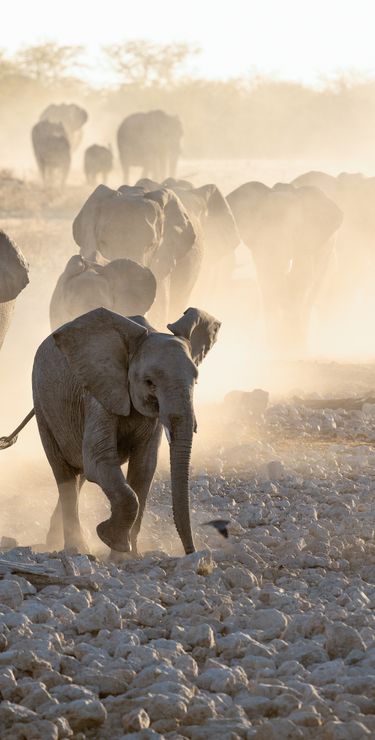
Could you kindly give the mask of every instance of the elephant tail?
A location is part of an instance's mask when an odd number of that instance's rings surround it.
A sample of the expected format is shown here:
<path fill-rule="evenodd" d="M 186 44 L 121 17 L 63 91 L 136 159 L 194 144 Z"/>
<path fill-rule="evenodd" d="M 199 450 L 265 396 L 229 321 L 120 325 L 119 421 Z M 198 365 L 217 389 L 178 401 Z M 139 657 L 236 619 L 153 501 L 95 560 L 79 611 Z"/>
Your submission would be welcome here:
<path fill-rule="evenodd" d="M 35 414 L 35 410 L 32 409 L 18 427 L 8 436 L 0 438 L 0 450 L 6 449 L 14 444 L 17 440 L 19 432 L 25 427 Z"/>

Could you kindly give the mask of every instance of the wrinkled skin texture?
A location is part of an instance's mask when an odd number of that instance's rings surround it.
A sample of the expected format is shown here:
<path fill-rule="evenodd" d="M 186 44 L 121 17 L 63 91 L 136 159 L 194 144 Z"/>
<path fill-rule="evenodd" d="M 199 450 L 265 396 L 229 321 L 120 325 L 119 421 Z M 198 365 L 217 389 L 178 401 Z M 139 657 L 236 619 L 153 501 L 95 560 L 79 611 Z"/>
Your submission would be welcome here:
<path fill-rule="evenodd" d="M 40 115 L 40 121 L 49 121 L 49 122 L 62 125 L 65 131 L 70 144 L 71 150 L 74 151 L 80 144 L 82 137 L 82 128 L 88 119 L 88 115 L 86 111 L 78 105 L 62 103 L 63 104 L 50 104 Z"/>
<path fill-rule="evenodd" d="M 127 259 L 121 259 L 110 262 L 101 259 L 101 264 L 94 259 L 89 261 L 79 255 L 74 255 L 68 262 L 62 275 L 59 277 L 51 299 L 50 308 L 50 323 L 52 332 L 60 326 L 89 311 L 102 306 L 124 316 L 133 314 L 144 315 L 150 308 L 155 298 L 156 292 L 156 280 L 151 271 L 147 268 Z"/>
<path fill-rule="evenodd" d="M 209 304 L 213 306 L 217 297 L 219 305 L 223 290 L 227 289 L 228 279 L 235 267 L 235 250 L 241 240 L 230 208 L 225 198 L 215 184 L 209 184 L 196 188 L 187 181 L 168 178 L 160 185 L 148 179 L 140 179 L 137 184 L 146 190 L 151 191 L 161 187 L 165 187 L 174 192 L 182 203 L 196 232 L 195 249 L 201 256 L 200 270 L 193 271 L 188 263 L 189 254 L 180 262 L 176 270 L 174 284 L 171 288 L 172 301 L 183 291 L 186 281 L 190 279 L 189 296 L 195 285 L 194 294 L 202 305 L 206 308 L 205 302 L 209 296 Z"/>
<path fill-rule="evenodd" d="M 149 177 L 160 182 L 169 175 L 174 178 L 181 149 L 181 141 L 183 133 L 181 121 L 178 116 L 172 116 L 160 110 L 145 112 L 141 112 L 133 114 L 124 119 L 117 132 L 117 140 L 120 160 L 123 171 L 123 178 L 125 183 L 129 183 L 129 173 L 131 166 L 143 167 L 142 177 Z"/>
<path fill-rule="evenodd" d="M 172 498 L 174 520 L 186 553 L 194 551 L 189 512 L 189 466 L 195 419 L 193 407 L 193 391 L 197 376 L 197 366 L 215 342 L 220 323 L 208 314 L 191 308 L 174 324 L 167 326 L 172 333 L 157 333 L 142 316 L 129 320 L 100 307 L 63 326 L 45 340 L 36 353 L 33 370 L 33 387 L 34 407 L 42 442 L 56 480 L 59 492 L 59 503 L 52 517 L 47 543 L 52 549 L 61 548 L 62 533 L 65 549 L 87 550 L 81 531 L 78 512 L 78 492 L 85 479 L 97 483 L 108 497 L 111 507 L 111 517 L 97 526 L 98 536 L 114 551 L 136 551 L 138 534 L 147 497 L 156 467 L 158 450 L 163 425 L 169 430 Z M 120 466 L 129 461 L 126 480 Z"/>
<path fill-rule="evenodd" d="M 6 333 L 9 327 L 17 296 L 25 288 L 29 281 L 28 276 L 28 266 L 20 249 L 9 238 L 3 231 L 0 231 L 0 350 L 4 341 Z"/>
<path fill-rule="evenodd" d="M 165 188 L 149 192 L 140 187 L 121 186 L 117 191 L 100 184 L 92 193 L 73 222 L 73 235 L 83 257 L 90 258 L 93 253 L 99 251 L 105 259 L 112 260 L 125 257 L 150 268 L 157 280 L 157 296 L 151 317 L 153 322 L 160 326 L 164 325 L 166 320 L 176 318 L 186 307 L 191 288 L 191 284 L 196 278 L 199 271 L 202 256 L 193 226 L 181 202 L 173 192 Z M 188 265 L 183 286 L 179 283 L 180 291 L 174 290 L 174 285 L 179 279 L 179 265 L 182 260 Z"/>
<path fill-rule="evenodd" d="M 277 184 L 272 189 L 260 182 L 250 182 L 241 186 L 227 196 L 243 241 L 251 251 L 256 268 L 263 299 L 265 317 L 270 346 L 279 353 L 296 356 L 306 353 L 310 317 L 333 251 L 333 236 L 342 223 L 342 213 L 335 203 L 324 195 L 319 189 L 312 187 L 295 188 L 291 185 Z"/>
<path fill-rule="evenodd" d="M 98 175 L 100 178 L 102 183 L 106 184 L 108 175 L 113 167 L 113 156 L 110 148 L 94 144 L 85 150 L 84 159 L 84 169 L 86 180 L 89 185 L 96 185 Z"/>
<path fill-rule="evenodd" d="M 40 174 L 44 185 L 49 187 L 54 186 L 64 186 L 69 172 L 71 160 L 71 150 L 70 143 L 64 128 L 61 123 L 53 123 L 46 120 L 37 122 L 32 130 L 32 142 L 35 156 Z"/>

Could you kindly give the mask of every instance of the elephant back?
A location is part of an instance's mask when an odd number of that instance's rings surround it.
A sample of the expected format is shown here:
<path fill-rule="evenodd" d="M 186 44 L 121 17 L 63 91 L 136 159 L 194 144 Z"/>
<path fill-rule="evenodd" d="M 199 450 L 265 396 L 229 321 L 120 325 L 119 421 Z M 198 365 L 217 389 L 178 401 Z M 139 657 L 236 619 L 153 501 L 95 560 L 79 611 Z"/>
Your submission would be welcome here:
<path fill-rule="evenodd" d="M 15 243 L 2 231 L 0 231 L 0 303 L 4 303 L 15 299 L 26 286 L 29 282 L 28 273 L 28 265 L 21 251 Z"/>

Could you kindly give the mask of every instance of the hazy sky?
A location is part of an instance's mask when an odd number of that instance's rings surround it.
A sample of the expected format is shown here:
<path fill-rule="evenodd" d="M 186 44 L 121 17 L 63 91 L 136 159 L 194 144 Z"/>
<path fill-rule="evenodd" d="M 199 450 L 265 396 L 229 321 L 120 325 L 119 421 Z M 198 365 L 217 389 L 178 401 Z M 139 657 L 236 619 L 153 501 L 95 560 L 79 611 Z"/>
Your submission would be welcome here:
<path fill-rule="evenodd" d="M 246 75 L 254 67 L 260 72 L 314 84 L 318 82 L 321 75 L 332 76 L 340 70 L 375 72 L 375 0 L 229 0 L 158 0 L 101 0 L 62 0 L 10 0 L 2 17 L 0 32 L 0 48 L 13 51 L 22 45 L 53 39 L 63 43 L 87 45 L 92 68 L 90 78 L 101 80 L 105 77 L 105 69 L 98 63 L 100 46 L 133 38 L 146 38 L 160 42 L 183 41 L 197 42 L 202 48 L 202 53 L 194 62 L 194 70 L 198 75 L 221 78 Z"/>

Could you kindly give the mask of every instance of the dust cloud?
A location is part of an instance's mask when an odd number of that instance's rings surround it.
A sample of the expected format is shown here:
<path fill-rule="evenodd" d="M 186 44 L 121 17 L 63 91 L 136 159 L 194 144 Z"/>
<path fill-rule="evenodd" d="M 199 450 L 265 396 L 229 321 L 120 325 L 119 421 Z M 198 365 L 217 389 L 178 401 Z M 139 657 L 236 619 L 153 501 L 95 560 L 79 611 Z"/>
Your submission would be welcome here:
<path fill-rule="evenodd" d="M 258 80 L 239 89 L 234 82 L 216 83 L 216 96 L 209 111 L 206 95 L 213 92 L 213 83 L 182 83 L 173 91 L 131 88 L 99 93 L 65 83 L 59 90 L 29 88 L 23 97 L 18 90 L 9 90 L 0 133 L 0 169 L 1 227 L 20 246 L 30 264 L 30 284 L 17 300 L 14 317 L 0 356 L 0 435 L 9 434 L 32 407 L 31 370 L 36 348 L 49 333 L 48 306 L 56 280 L 71 255 L 77 252 L 70 223 L 90 192 L 83 178 L 83 152 L 91 143 L 111 144 L 116 157 L 115 131 L 123 117 L 131 112 L 158 107 L 180 115 L 185 129 L 183 156 L 179 164 L 178 176 L 198 186 L 215 182 L 225 195 L 247 181 L 259 181 L 271 187 L 276 183 L 288 183 L 306 171 L 317 170 L 336 176 L 343 171 L 360 172 L 369 177 L 375 168 L 374 117 L 363 116 L 363 129 L 360 133 L 342 113 L 344 101 L 350 111 L 357 105 L 367 106 L 369 97 L 375 100 L 375 82 L 363 82 L 319 91 L 269 80 Z M 192 303 L 209 311 L 223 321 L 218 341 L 200 369 L 195 401 L 198 429 L 192 460 L 195 475 L 215 461 L 222 446 L 232 447 L 243 440 L 233 417 L 222 401 L 231 390 L 249 391 L 258 388 L 268 390 L 272 402 L 302 394 L 349 395 L 371 391 L 375 384 L 372 364 L 374 357 L 373 322 L 375 295 L 373 288 L 375 253 L 371 226 L 354 217 L 344 239 L 338 238 L 318 291 L 309 325 L 307 350 L 303 357 L 289 357 L 273 351 L 267 340 L 263 300 L 251 251 L 241 242 L 236 251 L 236 265 L 233 275 L 222 275 L 215 294 L 194 294 Z M 58 493 L 33 420 L 21 434 L 16 445 L 1 454 L 0 535 L 15 536 L 21 544 L 42 543 Z M 74 155 L 66 191 L 46 195 L 39 181 L 32 152 L 30 136 L 31 127 L 46 104 L 64 99 L 81 103 L 90 112 L 82 143 Z M 103 494 L 94 486 L 86 484 L 81 495 L 84 527 L 92 533 L 107 505 Z M 118 159 L 107 184 L 115 188 L 123 184 Z M 168 473 L 168 449 L 164 439 L 158 476 Z M 248 429 L 248 439 L 261 439 L 262 429 L 255 424 Z M 361 206 L 361 212 L 368 215 L 375 196 L 375 190 Z M 144 540 L 146 546 L 149 521 L 146 517 Z M 134 169 L 132 182 L 141 174 Z"/>

